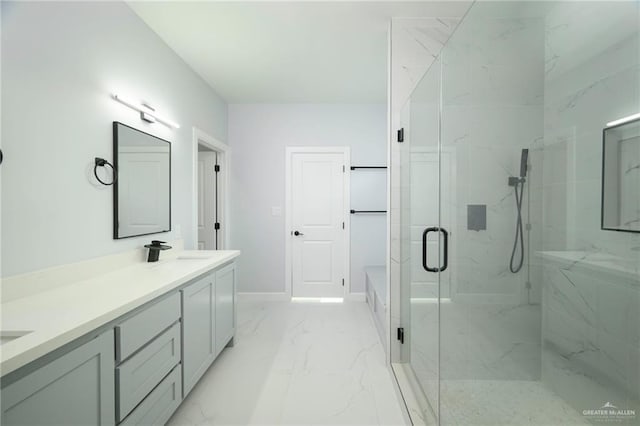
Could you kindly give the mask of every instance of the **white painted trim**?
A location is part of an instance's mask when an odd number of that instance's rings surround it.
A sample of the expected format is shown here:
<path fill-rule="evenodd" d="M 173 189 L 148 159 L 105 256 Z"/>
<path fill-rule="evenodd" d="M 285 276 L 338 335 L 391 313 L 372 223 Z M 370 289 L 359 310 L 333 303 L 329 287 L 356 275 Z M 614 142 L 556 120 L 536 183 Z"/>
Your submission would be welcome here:
<path fill-rule="evenodd" d="M 388 167 L 386 177 L 386 208 L 387 212 L 386 219 L 386 253 L 385 264 L 386 268 L 385 275 L 386 296 L 385 305 L 386 309 L 385 316 L 386 335 L 385 356 L 387 365 L 391 368 L 391 348 L 392 344 L 391 335 L 392 326 L 391 315 L 391 295 L 392 291 L 391 280 L 391 221 L 392 211 L 391 206 L 392 192 L 391 183 L 393 167 L 392 160 L 393 129 L 392 116 L 392 34 L 393 20 L 390 20 L 387 28 L 387 165 Z M 408 412 L 405 417 L 408 418 Z"/>
<path fill-rule="evenodd" d="M 345 251 L 344 255 L 345 263 L 345 290 L 345 296 L 351 294 L 351 249 L 350 240 L 351 242 L 350 221 L 351 217 L 350 210 L 350 202 L 351 198 L 350 193 L 350 181 L 351 151 L 350 147 L 344 147 L 344 158 L 345 164 L 344 183 L 344 193 L 343 206 L 345 214 L 344 218 L 345 226 Z"/>
<path fill-rule="evenodd" d="M 192 149 L 192 192 L 193 196 L 192 201 L 192 229 L 191 229 L 193 244 L 191 248 L 197 250 L 198 232 L 197 226 L 198 204 L 197 188 L 198 186 L 198 145 L 200 144 L 218 153 L 218 164 L 221 166 L 220 179 L 218 187 L 218 198 L 219 220 L 222 225 L 221 230 L 222 235 L 221 239 L 222 245 L 221 249 L 226 249 L 230 246 L 229 238 L 231 225 L 229 212 L 230 206 L 230 193 L 229 186 L 230 178 L 231 150 L 229 146 L 209 135 L 205 132 L 193 126 Z"/>
<path fill-rule="evenodd" d="M 237 292 L 238 300 L 249 302 L 265 302 L 286 301 L 290 301 L 291 297 L 288 293 L 268 293 L 246 292 Z"/>
<path fill-rule="evenodd" d="M 366 293 L 355 292 L 353 293 L 349 293 L 344 295 L 344 300 L 350 302 L 366 302 Z"/>
<path fill-rule="evenodd" d="M 291 220 L 291 205 L 292 201 L 291 190 L 292 161 L 291 156 L 292 156 L 291 147 L 286 147 L 285 150 L 285 224 L 284 232 L 285 244 L 285 292 L 290 297 L 292 297 L 292 263 L 291 236 L 290 234 L 292 229 Z"/>
<path fill-rule="evenodd" d="M 350 170 L 351 161 L 350 148 L 345 146 L 327 147 L 295 147 L 287 146 L 285 150 L 285 230 L 285 293 L 292 297 L 292 251 L 291 247 L 292 211 L 292 183 L 291 179 L 292 173 L 292 155 L 295 153 L 335 153 L 343 155 L 345 168 L 344 179 L 343 203 L 345 228 L 345 251 L 344 255 L 345 263 L 345 286 L 343 296 L 346 297 L 351 294 L 351 282 L 350 278 L 351 272 L 350 259 L 350 174 L 345 170 Z"/>

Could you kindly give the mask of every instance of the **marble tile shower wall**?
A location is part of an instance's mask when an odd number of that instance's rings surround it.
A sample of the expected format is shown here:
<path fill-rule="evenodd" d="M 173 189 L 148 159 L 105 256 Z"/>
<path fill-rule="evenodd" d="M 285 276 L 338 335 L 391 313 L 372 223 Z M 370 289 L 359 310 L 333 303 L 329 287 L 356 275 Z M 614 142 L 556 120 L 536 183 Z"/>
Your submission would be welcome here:
<path fill-rule="evenodd" d="M 544 23 L 541 18 L 475 18 L 466 20 L 444 49 L 442 132 L 443 150 L 455 155 L 455 195 L 450 198 L 454 215 L 453 243 L 457 249 L 452 265 L 456 275 L 451 284 L 453 304 L 443 306 L 440 320 L 441 334 L 441 378 L 445 380 L 539 380 L 541 364 L 540 338 L 541 334 L 540 305 L 542 278 L 541 264 L 533 256 L 517 275 L 509 272 L 509 262 L 515 236 L 516 220 L 516 206 L 514 188 L 507 185 L 509 176 L 519 176 L 521 149 L 529 148 L 531 165 L 523 206 L 523 221 L 532 224 L 531 232 L 525 235 L 529 254 L 539 250 L 541 242 L 541 153 L 543 133 Z M 467 205 L 482 204 L 487 206 L 486 230 L 476 231 L 467 229 Z M 525 286 L 529 272 L 532 288 L 529 296 Z"/>
<path fill-rule="evenodd" d="M 536 153 L 541 147 L 543 123 L 544 43 L 543 20 L 533 19 L 471 19 L 448 43 L 444 56 L 443 83 L 443 147 L 456 155 L 456 193 L 453 197 L 458 247 L 456 268 L 457 272 L 454 295 L 488 295 L 482 301 L 492 303 L 526 303 L 526 265 L 517 276 L 509 272 L 509 259 L 515 235 L 516 217 L 516 206 L 513 187 L 507 185 L 508 177 L 519 175 L 521 149 L 527 148 L 532 151 L 532 165 L 528 181 L 528 191 L 531 195 L 531 203 L 525 193 L 524 206 L 524 217 L 533 223 L 531 237 L 539 233 L 540 200 L 535 193 L 539 192 L 541 175 Z M 468 204 L 485 204 L 487 208 L 487 229 L 483 231 L 467 230 L 467 208 Z M 532 282 L 534 295 L 533 300 L 539 302 L 540 279 L 537 271 Z M 540 241 L 537 237 L 530 248 L 535 252 Z"/>
<path fill-rule="evenodd" d="M 640 234 L 600 230 L 602 128 L 606 122 L 640 111 L 640 75 L 639 2 L 592 2 L 579 5 L 573 3 L 559 4 L 546 17 L 544 116 L 543 247 L 544 251 L 577 251 L 576 260 L 564 263 L 546 262 L 544 269 L 543 312 L 543 381 L 579 410 L 598 408 L 608 401 L 624 408 L 639 408 L 640 390 Z M 588 268 L 588 261 L 595 256 L 610 259 L 628 272 L 623 278 L 612 269 L 595 272 Z"/>

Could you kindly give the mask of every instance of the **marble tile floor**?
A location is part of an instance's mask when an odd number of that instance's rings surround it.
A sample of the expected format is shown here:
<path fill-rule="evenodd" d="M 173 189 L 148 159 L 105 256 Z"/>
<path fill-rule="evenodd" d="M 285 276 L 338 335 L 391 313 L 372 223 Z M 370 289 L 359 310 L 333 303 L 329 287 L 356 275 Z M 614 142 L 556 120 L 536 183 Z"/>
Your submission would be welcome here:
<path fill-rule="evenodd" d="M 368 307 L 365 303 L 323 304 L 280 302 L 258 302 L 240 300 L 238 304 L 238 324 L 234 347 L 225 349 L 178 409 L 168 424 L 172 426 L 184 425 L 405 425 L 399 401 L 393 386 L 392 374 L 385 364 L 384 353 Z"/>

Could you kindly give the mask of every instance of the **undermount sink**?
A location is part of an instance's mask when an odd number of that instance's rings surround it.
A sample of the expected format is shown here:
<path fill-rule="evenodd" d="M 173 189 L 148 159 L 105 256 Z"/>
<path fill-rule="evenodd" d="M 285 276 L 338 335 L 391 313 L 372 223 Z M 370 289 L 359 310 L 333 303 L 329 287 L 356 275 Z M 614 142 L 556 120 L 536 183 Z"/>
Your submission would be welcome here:
<path fill-rule="evenodd" d="M 9 342 L 24 336 L 32 332 L 33 331 L 0 331 L 0 345 L 3 345 Z"/>

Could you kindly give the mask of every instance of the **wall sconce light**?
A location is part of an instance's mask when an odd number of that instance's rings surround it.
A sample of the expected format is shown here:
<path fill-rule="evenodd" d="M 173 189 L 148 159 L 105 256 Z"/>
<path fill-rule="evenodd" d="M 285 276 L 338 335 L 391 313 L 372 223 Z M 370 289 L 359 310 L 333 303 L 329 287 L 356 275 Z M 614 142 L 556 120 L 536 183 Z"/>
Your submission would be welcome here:
<path fill-rule="evenodd" d="M 155 109 L 148 105 L 143 103 L 137 103 L 120 95 L 116 94 L 112 94 L 113 99 L 131 108 L 140 113 L 141 120 L 151 123 L 158 121 L 157 122 L 161 123 L 171 128 L 177 129 L 181 127 L 179 124 L 173 121 L 163 117 L 157 113 L 156 113 Z"/>

